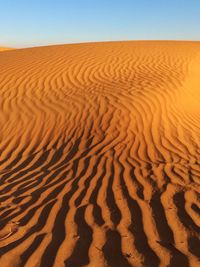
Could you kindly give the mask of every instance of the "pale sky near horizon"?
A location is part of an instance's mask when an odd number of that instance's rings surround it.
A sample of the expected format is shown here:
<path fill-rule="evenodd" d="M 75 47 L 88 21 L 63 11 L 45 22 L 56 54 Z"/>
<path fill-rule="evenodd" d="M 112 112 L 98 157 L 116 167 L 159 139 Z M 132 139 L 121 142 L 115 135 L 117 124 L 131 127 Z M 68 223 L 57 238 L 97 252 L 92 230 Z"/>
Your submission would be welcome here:
<path fill-rule="evenodd" d="M 64 43 L 72 43 L 96 41 L 135 40 L 200 40 L 200 0 L 0 0 L 0 46 L 23 47 Z"/>

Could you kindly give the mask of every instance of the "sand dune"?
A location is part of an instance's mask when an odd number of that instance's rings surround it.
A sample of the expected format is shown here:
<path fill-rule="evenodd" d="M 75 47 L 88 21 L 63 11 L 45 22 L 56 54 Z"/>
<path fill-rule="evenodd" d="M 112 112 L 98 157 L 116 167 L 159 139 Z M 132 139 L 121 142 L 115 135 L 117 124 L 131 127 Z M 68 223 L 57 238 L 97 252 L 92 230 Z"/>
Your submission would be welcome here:
<path fill-rule="evenodd" d="M 3 51 L 9 50 L 13 50 L 13 48 L 4 47 L 0 47 L 0 52 Z"/>
<path fill-rule="evenodd" d="M 25 266 L 30 267 L 40 266 L 77 267 L 86 266 L 95 267 L 108 266 L 119 267 L 136 266 L 161 267 L 168 266 L 175 267 L 200 266 L 200 104 L 200 42 L 160 42 L 125 42 L 95 43 L 53 46 L 14 50 L 0 53 L 0 97 L 1 101 L 0 162 L 0 266 L 7 267 Z"/>

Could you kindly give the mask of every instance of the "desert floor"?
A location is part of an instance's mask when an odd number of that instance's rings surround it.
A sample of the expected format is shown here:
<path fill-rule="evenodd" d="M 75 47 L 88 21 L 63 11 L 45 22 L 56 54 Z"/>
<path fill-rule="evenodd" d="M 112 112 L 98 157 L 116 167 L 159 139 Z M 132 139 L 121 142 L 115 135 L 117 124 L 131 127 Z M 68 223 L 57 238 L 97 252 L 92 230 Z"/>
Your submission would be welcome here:
<path fill-rule="evenodd" d="M 141 266 L 154 267 L 195 267 L 200 266 L 200 42 L 146 41 L 129 42 L 87 43 L 83 44 L 61 45 L 12 50 L 0 52 L 0 256 L 0 267 L 64 267 L 80 267 L 84 266 L 97 267 L 109 266 L 114 267 Z"/>

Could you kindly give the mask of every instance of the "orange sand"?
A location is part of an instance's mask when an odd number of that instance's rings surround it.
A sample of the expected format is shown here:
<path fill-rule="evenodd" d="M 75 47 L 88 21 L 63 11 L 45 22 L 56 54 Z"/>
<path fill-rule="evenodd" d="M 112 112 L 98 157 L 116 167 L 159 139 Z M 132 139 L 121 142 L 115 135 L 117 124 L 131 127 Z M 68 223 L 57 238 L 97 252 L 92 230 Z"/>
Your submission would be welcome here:
<path fill-rule="evenodd" d="M 0 47 L 0 52 L 3 51 L 10 50 L 14 50 L 12 48 L 4 47 Z"/>
<path fill-rule="evenodd" d="M 25 266 L 30 267 L 78 267 L 85 266 L 96 267 L 107 266 L 120 267 L 135 266 L 162 267 L 169 266 L 173 267 L 200 266 L 200 42 L 158 42 L 120 42 L 79 44 L 42 47 L 0 52 L 0 99 L 1 103 L 0 126 L 0 266 L 5 267 Z"/>

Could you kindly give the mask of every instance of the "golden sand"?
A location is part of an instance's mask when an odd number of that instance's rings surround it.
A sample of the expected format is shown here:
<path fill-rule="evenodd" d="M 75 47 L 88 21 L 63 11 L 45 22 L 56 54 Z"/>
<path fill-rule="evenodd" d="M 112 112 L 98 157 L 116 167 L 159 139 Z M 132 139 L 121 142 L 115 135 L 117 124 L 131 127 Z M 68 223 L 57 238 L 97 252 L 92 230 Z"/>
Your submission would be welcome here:
<path fill-rule="evenodd" d="M 8 50 L 13 50 L 13 48 L 4 47 L 0 47 L 0 52 Z"/>
<path fill-rule="evenodd" d="M 20 266 L 33 267 L 80 267 L 84 266 L 97 267 L 111 266 L 116 267 L 134 266 L 139 267 L 173 267 L 200 267 L 200 97 L 200 42 L 148 42 L 124 42 L 94 43 L 52 46 L 7 51 L 0 53 L 0 99 L 1 103 L 0 126 L 0 267 L 16 267 Z"/>

